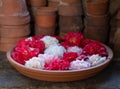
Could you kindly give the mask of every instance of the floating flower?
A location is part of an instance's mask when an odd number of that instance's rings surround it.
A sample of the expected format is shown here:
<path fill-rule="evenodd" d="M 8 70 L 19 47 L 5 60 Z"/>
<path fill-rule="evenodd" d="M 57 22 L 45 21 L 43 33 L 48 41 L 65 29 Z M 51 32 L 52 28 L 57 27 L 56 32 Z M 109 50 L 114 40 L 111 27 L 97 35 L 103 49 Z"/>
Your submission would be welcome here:
<path fill-rule="evenodd" d="M 70 69 L 71 70 L 75 70 L 84 69 L 90 67 L 92 65 L 88 62 L 83 60 L 74 60 L 76 61 L 72 61 L 70 64 L 69 70 Z"/>
<path fill-rule="evenodd" d="M 83 54 L 89 55 L 98 54 L 101 56 L 107 56 L 108 55 L 105 47 L 100 43 L 96 41 L 95 41 L 93 42 L 92 42 L 86 45 L 83 49 Z"/>
<path fill-rule="evenodd" d="M 78 54 L 74 52 L 66 52 L 68 53 L 64 53 L 63 58 L 63 60 L 70 62 L 74 60 L 78 57 Z"/>
<path fill-rule="evenodd" d="M 52 45 L 56 45 L 60 42 L 54 37 L 49 36 L 45 36 L 41 39 L 45 44 L 45 48 L 47 48 Z"/>
<path fill-rule="evenodd" d="M 67 42 L 63 42 L 59 44 L 64 47 L 65 49 L 69 49 L 67 48 L 70 47 L 68 43 Z"/>
<path fill-rule="evenodd" d="M 93 55 L 89 57 L 89 61 L 92 65 L 93 66 L 97 65 L 103 62 L 108 58 L 99 56 L 99 54 L 95 54 L 97 55 Z"/>
<path fill-rule="evenodd" d="M 63 46 L 55 45 L 51 45 L 51 46 L 47 48 L 44 52 L 46 54 L 53 55 L 58 57 L 62 57 L 63 55 L 66 51 L 66 50 Z"/>
<path fill-rule="evenodd" d="M 67 52 L 76 52 L 79 56 L 82 52 L 82 48 L 80 48 L 77 46 L 71 46 L 73 47 L 69 47 L 67 50 Z"/>
<path fill-rule="evenodd" d="M 68 61 L 61 60 L 57 59 L 53 60 L 50 64 L 46 64 L 45 66 L 45 70 L 68 70 L 69 66 L 70 65 Z"/>
<path fill-rule="evenodd" d="M 84 60 L 88 59 L 88 56 L 82 54 L 80 55 L 75 59 L 80 60 Z"/>
<path fill-rule="evenodd" d="M 65 41 L 71 46 L 80 46 L 80 45 L 83 39 L 84 40 L 85 39 L 84 35 L 81 33 L 75 32 L 77 33 L 69 32 L 65 37 Z"/>
<path fill-rule="evenodd" d="M 29 68 L 35 68 L 40 69 L 44 69 L 45 61 L 44 59 L 36 57 L 34 57 L 32 58 L 27 61 L 26 60 L 25 66 Z"/>
<path fill-rule="evenodd" d="M 57 59 L 59 58 L 53 55 L 45 54 L 40 54 L 37 56 L 41 59 L 44 59 L 46 64 L 48 64 L 55 59 Z"/>

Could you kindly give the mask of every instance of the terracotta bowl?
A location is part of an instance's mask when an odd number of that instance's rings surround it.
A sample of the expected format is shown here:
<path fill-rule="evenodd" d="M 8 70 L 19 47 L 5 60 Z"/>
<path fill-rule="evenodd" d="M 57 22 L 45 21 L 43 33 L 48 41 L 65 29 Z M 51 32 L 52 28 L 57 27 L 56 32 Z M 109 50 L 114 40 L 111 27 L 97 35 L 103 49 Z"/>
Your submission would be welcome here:
<path fill-rule="evenodd" d="M 77 70 L 72 70 L 58 71 L 60 70 L 56 71 L 42 70 L 38 69 L 30 68 L 28 68 L 23 65 L 19 64 L 18 62 L 14 61 L 12 57 L 11 58 L 11 53 L 13 49 L 12 49 L 7 52 L 7 56 L 8 60 L 12 66 L 16 68 L 20 73 L 26 76 L 34 79 L 47 81 L 58 82 L 65 82 L 79 80 L 87 78 L 95 75 L 105 68 L 111 61 L 113 57 L 113 53 L 111 49 L 109 47 L 105 46 L 107 48 L 108 54 L 108 59 L 104 62 L 96 66 L 85 69 Z"/>

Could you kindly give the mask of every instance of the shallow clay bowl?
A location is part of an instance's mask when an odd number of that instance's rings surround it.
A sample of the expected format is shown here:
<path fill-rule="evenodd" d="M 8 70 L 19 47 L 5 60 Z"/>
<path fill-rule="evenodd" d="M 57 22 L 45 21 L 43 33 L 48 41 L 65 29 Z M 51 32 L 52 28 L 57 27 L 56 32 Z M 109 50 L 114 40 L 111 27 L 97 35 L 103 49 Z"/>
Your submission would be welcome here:
<path fill-rule="evenodd" d="M 17 70 L 22 74 L 26 76 L 34 79 L 47 81 L 58 82 L 65 82 L 79 80 L 87 78 L 95 75 L 105 68 L 111 61 L 113 57 L 113 53 L 111 49 L 109 47 L 105 46 L 107 48 L 108 54 L 108 59 L 104 62 L 96 66 L 85 69 L 77 70 L 69 70 L 61 71 L 59 70 L 57 71 L 43 70 L 31 68 L 28 68 L 23 65 L 22 65 L 15 61 L 14 60 L 11 56 L 11 53 L 13 49 L 12 49 L 7 52 L 7 56 L 8 60 L 12 66 L 16 68 L 16 70 Z"/>

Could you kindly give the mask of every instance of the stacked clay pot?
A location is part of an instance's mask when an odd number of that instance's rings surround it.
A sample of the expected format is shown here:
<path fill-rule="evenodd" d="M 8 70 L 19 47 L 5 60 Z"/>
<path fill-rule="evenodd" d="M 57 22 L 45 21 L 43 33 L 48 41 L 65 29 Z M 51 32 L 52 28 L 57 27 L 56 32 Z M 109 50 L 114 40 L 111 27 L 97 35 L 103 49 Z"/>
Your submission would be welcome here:
<path fill-rule="evenodd" d="M 48 6 L 57 7 L 58 8 L 60 4 L 61 0 L 48 0 Z"/>
<path fill-rule="evenodd" d="M 82 20 L 82 13 L 83 15 L 82 10 L 81 0 L 61 0 L 58 10 L 59 17 L 59 21 L 60 35 L 63 36 L 67 33 L 70 32 L 78 32 L 82 31 L 83 27 Z"/>
<path fill-rule="evenodd" d="M 29 23 L 30 21 L 30 17 L 29 13 L 27 9 L 26 2 L 25 0 L 0 0 L 0 6 L 1 4 L 0 9 L 0 51 L 6 52 L 6 51 L 18 42 L 18 40 L 26 37 L 30 34 L 30 27 Z"/>
<path fill-rule="evenodd" d="M 118 56 L 120 53 L 120 10 L 119 10 L 116 16 L 116 23 L 117 21 L 116 26 L 116 31 L 114 35 L 114 49 L 115 53 L 118 53 L 116 55 Z"/>
<path fill-rule="evenodd" d="M 50 6 L 46 7 L 40 7 L 40 8 L 36 10 L 35 23 L 35 35 L 54 35 L 55 33 L 56 24 L 57 14 L 56 15 L 57 9 L 55 7 L 51 7 Z"/>
<path fill-rule="evenodd" d="M 100 41 L 104 43 L 106 43 L 108 39 L 109 22 L 109 14 L 108 9 L 109 7 L 108 0 L 86 0 L 84 1 L 85 11 L 86 16 L 85 19 L 85 28 L 84 32 L 85 34 L 88 38 Z"/>
<path fill-rule="evenodd" d="M 30 9 L 31 15 L 34 19 L 36 11 L 39 7 L 41 7 L 46 6 L 47 2 L 46 0 L 27 0 L 28 5 Z"/>

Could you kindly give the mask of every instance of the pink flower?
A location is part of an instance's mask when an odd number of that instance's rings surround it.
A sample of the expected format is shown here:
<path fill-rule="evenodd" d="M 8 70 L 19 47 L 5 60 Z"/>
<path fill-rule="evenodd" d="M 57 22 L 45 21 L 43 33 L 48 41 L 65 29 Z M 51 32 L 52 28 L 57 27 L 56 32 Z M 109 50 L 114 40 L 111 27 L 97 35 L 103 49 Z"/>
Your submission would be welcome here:
<path fill-rule="evenodd" d="M 82 54 L 75 59 L 79 60 L 84 60 L 88 59 L 88 56 Z"/>
<path fill-rule="evenodd" d="M 78 54 L 74 52 L 67 52 L 69 53 L 64 53 L 63 58 L 63 60 L 70 62 L 74 60 L 78 57 Z"/>
<path fill-rule="evenodd" d="M 68 69 L 70 64 L 68 63 L 70 62 L 62 60 L 56 59 L 55 59 L 49 64 L 45 64 L 45 70 L 67 70 Z"/>

